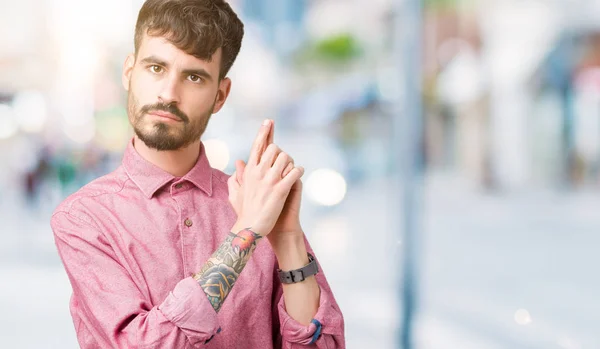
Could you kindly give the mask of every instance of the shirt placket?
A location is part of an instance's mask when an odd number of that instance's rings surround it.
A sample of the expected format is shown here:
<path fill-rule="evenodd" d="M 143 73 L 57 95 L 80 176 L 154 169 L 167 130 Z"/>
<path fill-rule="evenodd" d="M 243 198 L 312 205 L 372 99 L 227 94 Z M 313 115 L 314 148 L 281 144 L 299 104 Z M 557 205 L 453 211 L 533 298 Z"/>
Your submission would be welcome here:
<path fill-rule="evenodd" d="M 188 195 L 190 195 L 189 183 L 181 182 L 172 184 L 171 193 L 172 197 L 179 206 L 179 218 L 180 236 L 182 247 L 182 257 L 184 276 L 185 277 L 192 275 L 195 271 L 190 269 L 192 255 L 191 254 L 194 241 L 194 233 L 196 222 L 194 222 L 193 212 L 189 211 L 191 206 Z"/>

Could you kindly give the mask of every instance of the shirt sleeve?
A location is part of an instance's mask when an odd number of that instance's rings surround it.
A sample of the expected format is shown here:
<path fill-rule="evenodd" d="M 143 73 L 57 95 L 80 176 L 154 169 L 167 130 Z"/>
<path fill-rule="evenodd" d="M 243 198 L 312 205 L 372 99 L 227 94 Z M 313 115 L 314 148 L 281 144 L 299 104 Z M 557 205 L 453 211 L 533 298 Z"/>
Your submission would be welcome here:
<path fill-rule="evenodd" d="M 324 349 L 345 349 L 344 321 L 342 313 L 336 301 L 320 264 L 318 264 L 319 272 L 315 277 L 320 288 L 320 300 L 318 309 L 316 314 L 312 320 L 310 325 L 304 326 L 292 318 L 286 311 L 282 286 L 275 270 L 274 279 L 274 304 L 276 308 L 273 312 L 275 317 L 279 319 L 281 341 L 282 348 L 287 349 L 315 348 Z M 305 242 L 308 253 L 315 255 L 305 236 Z"/>
<path fill-rule="evenodd" d="M 144 295 L 125 268 L 120 264 L 114 251 L 106 239 L 86 221 L 67 212 L 57 212 L 52 216 L 51 223 L 57 248 L 73 288 L 73 295 L 77 305 L 71 312 L 76 312 L 81 321 L 76 327 L 80 344 L 85 349 L 89 341 L 80 337 L 79 327 L 83 324 L 101 348 L 186 348 L 190 346 L 201 348 L 220 330 L 217 315 L 199 284 L 191 277 L 179 281 L 162 303 L 157 305 L 151 304 L 148 295 Z"/>

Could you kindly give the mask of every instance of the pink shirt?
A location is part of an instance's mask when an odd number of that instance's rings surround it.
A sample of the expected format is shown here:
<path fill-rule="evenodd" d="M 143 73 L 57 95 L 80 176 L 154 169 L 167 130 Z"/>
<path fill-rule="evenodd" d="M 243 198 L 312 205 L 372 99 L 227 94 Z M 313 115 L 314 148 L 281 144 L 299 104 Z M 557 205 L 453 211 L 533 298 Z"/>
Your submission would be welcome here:
<path fill-rule="evenodd" d="M 218 314 L 214 311 L 201 287 L 190 275 L 198 271 L 225 238 L 237 218 L 228 200 L 227 174 L 210 167 L 202 145 L 201 154 L 194 168 L 182 178 L 176 178 L 143 159 L 129 142 L 122 163 L 117 170 L 88 184 L 60 204 L 52 216 L 51 223 L 57 247 L 73 288 L 70 307 L 79 343 L 82 348 L 238 348 L 242 349 L 297 348 L 345 348 L 343 317 L 322 271 L 316 277 L 321 290 L 318 312 L 309 326 L 301 325 L 287 314 L 280 282 L 276 274 L 277 260 L 267 239 L 260 242 Z M 307 241 L 307 249 L 314 254 Z"/>

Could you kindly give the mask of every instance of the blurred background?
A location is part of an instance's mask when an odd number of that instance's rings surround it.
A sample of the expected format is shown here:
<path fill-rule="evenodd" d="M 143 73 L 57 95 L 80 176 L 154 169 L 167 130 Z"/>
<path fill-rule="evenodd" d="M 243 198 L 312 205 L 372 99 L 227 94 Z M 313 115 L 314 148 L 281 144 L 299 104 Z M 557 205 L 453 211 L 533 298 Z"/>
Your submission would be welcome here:
<path fill-rule="evenodd" d="M 348 348 L 399 348 L 407 342 L 406 348 L 548 348 L 567 349 L 600 348 L 600 279 L 599 274 L 600 208 L 600 0 L 261 0 L 230 0 L 247 26 L 242 50 L 231 73 L 234 88 L 224 109 L 213 117 L 203 138 L 212 166 L 231 174 L 235 158 L 245 159 L 260 122 L 268 117 L 276 120 L 276 142 L 306 168 L 302 223 L 345 315 Z M 0 309 L 0 347 L 5 348 L 77 348 L 77 343 L 68 308 L 70 285 L 54 247 L 49 218 L 57 203 L 86 183 L 117 168 L 131 132 L 126 116 L 126 95 L 120 79 L 123 60 L 133 48 L 133 29 L 142 0 L 0 0 Z"/>

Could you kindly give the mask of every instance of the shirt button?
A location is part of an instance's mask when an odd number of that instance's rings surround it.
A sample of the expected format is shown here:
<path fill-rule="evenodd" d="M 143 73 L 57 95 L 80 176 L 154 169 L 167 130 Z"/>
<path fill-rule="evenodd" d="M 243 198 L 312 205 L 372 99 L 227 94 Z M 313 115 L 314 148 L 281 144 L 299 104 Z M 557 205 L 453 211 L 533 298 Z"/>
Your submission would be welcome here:
<path fill-rule="evenodd" d="M 193 224 L 193 223 L 189 218 L 184 221 L 186 222 L 184 222 L 187 227 L 191 227 Z"/>
<path fill-rule="evenodd" d="M 179 183 L 175 185 L 176 190 L 177 189 L 181 189 L 183 186 L 183 184 L 181 183 Z"/>

